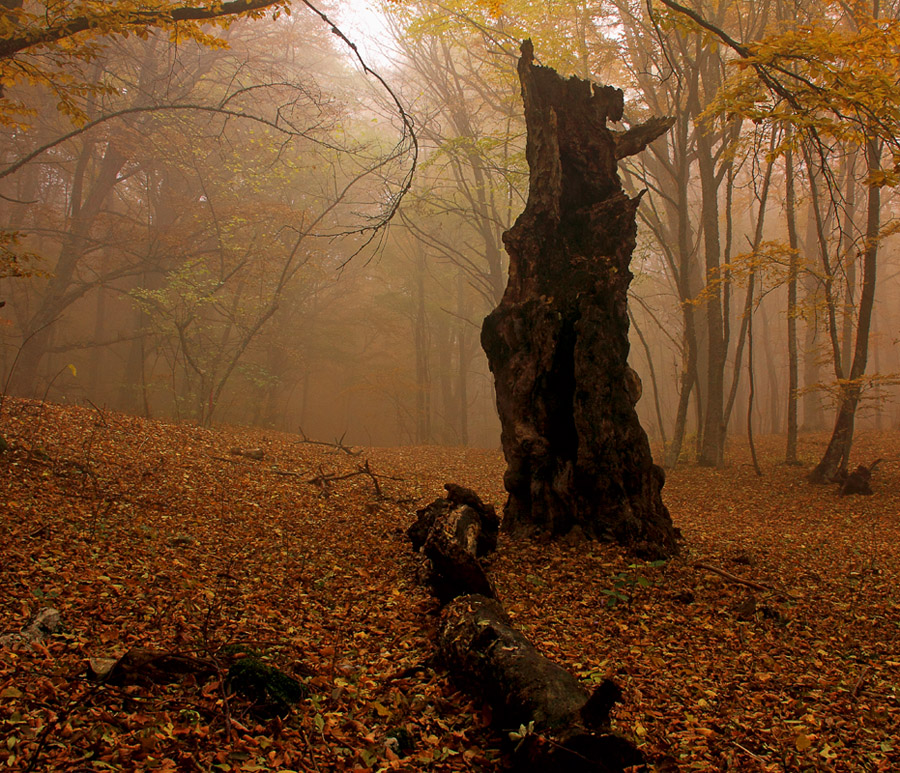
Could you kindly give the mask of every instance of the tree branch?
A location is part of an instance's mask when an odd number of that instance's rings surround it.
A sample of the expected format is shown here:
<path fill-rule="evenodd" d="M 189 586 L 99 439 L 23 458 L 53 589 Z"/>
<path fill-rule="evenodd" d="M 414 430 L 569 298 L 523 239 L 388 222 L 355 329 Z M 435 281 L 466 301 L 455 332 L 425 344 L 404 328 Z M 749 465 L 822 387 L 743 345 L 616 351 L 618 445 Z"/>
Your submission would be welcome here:
<path fill-rule="evenodd" d="M 75 17 L 57 27 L 37 28 L 24 35 L 0 40 L 0 59 L 8 58 L 34 47 L 51 44 L 93 29 L 102 29 L 108 25 L 125 30 L 155 26 L 165 26 L 184 21 L 202 21 L 243 14 L 251 14 L 272 7 L 286 5 L 285 0 L 230 0 L 223 3 L 211 3 L 207 5 L 180 7 L 167 11 L 134 11 L 130 13 L 112 10 L 93 16 L 86 15 Z"/>

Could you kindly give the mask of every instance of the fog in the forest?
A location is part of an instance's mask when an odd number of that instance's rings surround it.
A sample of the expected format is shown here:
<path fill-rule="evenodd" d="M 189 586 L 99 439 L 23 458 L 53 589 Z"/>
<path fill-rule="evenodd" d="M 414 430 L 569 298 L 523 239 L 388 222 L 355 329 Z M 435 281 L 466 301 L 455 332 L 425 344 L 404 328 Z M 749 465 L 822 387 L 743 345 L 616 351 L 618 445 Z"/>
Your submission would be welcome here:
<path fill-rule="evenodd" d="M 389 3 L 384 23 L 360 50 L 391 90 L 363 71 L 352 50 L 304 7 L 274 20 L 239 21 L 223 32 L 227 49 L 171 40 L 166 34 L 109 39 L 75 76 L 92 87 L 73 97 L 82 113 L 74 116 L 51 88 L 38 84 L 5 95 L 27 103 L 34 112 L 0 127 L 0 249 L 16 256 L 0 276 L 0 385 L 10 394 L 114 409 L 156 418 L 255 425 L 359 444 L 499 445 L 491 378 L 479 340 L 481 322 L 506 287 L 506 257 L 501 238 L 524 206 L 528 183 L 521 99 L 515 68 L 519 39 L 532 37 L 539 60 L 562 73 L 617 85 L 626 90 L 626 123 L 655 115 L 676 115 L 675 127 L 648 150 L 621 163 L 619 172 L 632 195 L 643 189 L 631 289 L 631 363 L 644 382 L 638 410 L 647 433 L 678 458 L 720 460 L 724 444 L 709 441 L 725 426 L 730 434 L 766 434 L 787 432 L 792 351 L 796 362 L 797 425 L 800 432 L 832 430 L 835 398 L 855 356 L 866 255 L 877 242 L 877 281 L 857 428 L 900 427 L 897 375 L 900 370 L 900 240 L 892 235 L 900 210 L 895 189 L 885 184 L 875 205 L 869 195 L 874 153 L 891 154 L 877 142 L 831 136 L 813 152 L 801 144 L 784 153 L 785 129 L 708 111 L 736 55 L 675 25 L 652 25 L 643 2 L 604 3 L 505 4 L 499 17 L 474 2 L 453 17 L 431 2 Z M 781 7 L 765 1 L 721 11 L 716 23 L 749 39 L 763 35 Z M 366 22 L 335 5 L 327 9 L 352 38 L 365 34 Z"/>

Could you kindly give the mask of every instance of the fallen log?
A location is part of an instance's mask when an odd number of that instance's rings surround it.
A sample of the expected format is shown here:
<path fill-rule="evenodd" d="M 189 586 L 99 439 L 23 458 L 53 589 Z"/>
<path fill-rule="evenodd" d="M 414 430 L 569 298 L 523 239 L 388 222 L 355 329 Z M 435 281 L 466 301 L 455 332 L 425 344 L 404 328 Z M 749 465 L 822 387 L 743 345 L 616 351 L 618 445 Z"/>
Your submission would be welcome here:
<path fill-rule="evenodd" d="M 443 609 L 437 643 L 438 656 L 462 688 L 491 705 L 495 724 L 506 729 L 519 730 L 513 768 L 520 771 L 612 773 L 645 762 L 642 753 L 625 739 L 611 732 L 609 712 L 622 693 L 612 681 L 606 680 L 591 693 L 568 671 L 539 653 L 522 633 L 514 629 L 500 603 L 484 596 L 470 595 L 456 598 Z"/>
<path fill-rule="evenodd" d="M 134 647 L 118 658 L 94 658 L 89 661 L 88 676 L 92 679 L 116 685 L 124 685 L 143 682 L 156 683 L 165 683 L 176 682 L 187 676 L 192 675 L 202 678 L 217 673 L 216 664 L 209 660 L 153 648 Z"/>
<path fill-rule="evenodd" d="M 607 679 L 591 693 L 572 673 L 542 655 L 532 643 L 511 624 L 478 558 L 496 549 L 499 521 L 493 508 L 484 504 L 474 491 L 446 483 L 447 498 L 438 499 L 417 512 L 417 521 L 406 531 L 415 549 L 428 558 L 429 572 L 426 581 L 443 606 L 437 642 L 437 655 L 459 686 L 491 706 L 494 724 L 516 741 L 512 767 L 523 773 L 616 773 L 644 762 L 643 755 L 627 740 L 611 732 L 609 712 L 621 696 L 620 688 Z"/>
<path fill-rule="evenodd" d="M 493 507 L 482 502 L 475 492 L 452 483 L 444 485 L 449 495 L 417 511 L 417 520 L 407 531 L 414 550 L 423 552 L 429 563 L 426 582 L 443 605 L 460 595 L 477 594 L 493 598 L 497 595 L 478 559 L 496 549 L 499 528 L 499 520 Z"/>

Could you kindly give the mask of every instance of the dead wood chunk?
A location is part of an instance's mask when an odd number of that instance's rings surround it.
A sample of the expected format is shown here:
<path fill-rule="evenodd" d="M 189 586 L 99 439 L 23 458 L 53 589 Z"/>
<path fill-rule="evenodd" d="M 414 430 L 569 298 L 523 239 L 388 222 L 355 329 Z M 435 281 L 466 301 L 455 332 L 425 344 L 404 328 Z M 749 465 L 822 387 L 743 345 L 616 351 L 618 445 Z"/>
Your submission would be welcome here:
<path fill-rule="evenodd" d="M 447 492 L 447 500 L 452 504 L 468 505 L 478 511 L 484 510 L 486 507 L 478 495 L 474 490 L 452 483 L 447 483 L 443 486 Z"/>
<path fill-rule="evenodd" d="M 430 504 L 416 512 L 416 520 L 407 530 L 407 535 L 411 540 L 414 551 L 419 551 L 424 545 L 437 519 L 446 517 L 451 508 L 451 503 L 445 499 L 436 499 Z"/>
<path fill-rule="evenodd" d="M 860 464 L 855 471 L 849 474 L 843 482 L 840 489 L 840 494 L 844 496 L 851 495 L 872 495 L 871 480 L 872 473 L 871 468 Z"/>
<path fill-rule="evenodd" d="M 590 695 L 573 674 L 541 655 L 522 633 L 514 629 L 501 604 L 497 600 L 476 595 L 458 597 L 443 610 L 438 639 L 438 654 L 456 680 L 470 692 L 484 699 L 492 706 L 496 722 L 503 727 L 516 727 L 533 721 L 538 731 L 567 724 L 586 705 Z"/>
<path fill-rule="evenodd" d="M 477 557 L 496 544 L 497 518 L 492 508 L 488 509 L 472 491 L 448 483 L 449 498 L 436 500 L 417 512 L 417 521 L 406 531 L 415 550 L 421 550 L 429 560 L 430 568 L 426 581 L 442 605 L 458 596 L 476 593 L 493 598 L 496 593 Z M 489 531 L 485 535 L 485 524 Z"/>
<path fill-rule="evenodd" d="M 500 526 L 500 520 L 493 506 L 483 502 L 476 492 L 471 489 L 452 483 L 446 483 L 444 487 L 447 491 L 447 501 L 454 505 L 466 506 L 477 514 L 479 530 L 476 553 L 480 557 L 488 554 L 496 550 Z"/>
<path fill-rule="evenodd" d="M 110 666 L 107 659 L 95 659 L 90 663 L 89 675 L 96 679 L 103 679 L 109 683 L 120 685 L 145 682 L 158 683 L 166 683 L 178 681 L 188 675 L 207 676 L 216 673 L 216 666 L 207 660 L 156 649 L 136 647 L 130 650 Z"/>
<path fill-rule="evenodd" d="M 533 725 L 533 733 L 527 735 L 517 749 L 514 759 L 514 770 L 547 773 L 576 771 L 611 772 L 644 762 L 642 754 L 627 740 L 610 733 L 609 711 L 622 694 L 617 686 L 608 679 L 591 694 L 574 675 L 542 655 L 521 632 L 514 629 L 502 606 L 496 600 L 473 595 L 457 598 L 443 609 L 437 645 L 438 655 L 458 683 L 472 694 L 490 704 L 495 724 L 504 729 Z"/>
<path fill-rule="evenodd" d="M 39 641 L 48 635 L 55 633 L 59 627 L 61 620 L 60 612 L 56 609 L 51 607 L 44 607 L 37 612 L 26 627 L 19 632 L 0 636 L 0 646 L 6 646 L 13 647 L 23 645 L 29 645 Z"/>
<path fill-rule="evenodd" d="M 496 593 L 477 557 L 443 530 L 434 528 L 422 550 L 432 565 L 428 580 L 434 594 L 443 605 L 456 597 L 471 594 L 478 594 L 490 598 L 496 598 Z"/>
<path fill-rule="evenodd" d="M 443 499 L 438 499 L 416 512 L 416 521 L 408 528 L 407 533 L 416 551 L 421 549 L 433 531 L 442 530 L 449 534 L 455 534 L 458 541 L 470 552 L 479 557 L 486 555 L 496 549 L 500 523 L 495 510 L 492 506 L 484 504 L 474 491 L 448 482 L 445 486 L 449 495 Z"/>

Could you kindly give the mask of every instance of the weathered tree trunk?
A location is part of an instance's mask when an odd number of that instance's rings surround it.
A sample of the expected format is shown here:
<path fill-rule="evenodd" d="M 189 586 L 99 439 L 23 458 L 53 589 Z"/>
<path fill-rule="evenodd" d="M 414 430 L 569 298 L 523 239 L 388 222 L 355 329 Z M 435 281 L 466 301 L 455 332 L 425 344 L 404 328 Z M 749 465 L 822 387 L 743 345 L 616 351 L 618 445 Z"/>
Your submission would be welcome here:
<path fill-rule="evenodd" d="M 531 733 L 524 735 L 514 754 L 514 770 L 531 773 L 613 773 L 644 762 L 643 754 L 628 741 L 610 731 L 609 711 L 622 694 L 613 682 L 606 680 L 591 694 L 570 672 L 540 654 L 522 633 L 513 628 L 502 606 L 495 600 L 476 595 L 458 597 L 443 610 L 437 644 L 439 656 L 457 680 L 469 691 L 489 703 L 497 726 L 509 729 L 531 726 Z"/>
<path fill-rule="evenodd" d="M 422 551 L 428 560 L 429 566 L 427 581 L 436 597 L 444 604 L 459 596 L 473 594 L 493 598 L 496 594 L 478 558 L 496 550 L 499 530 L 499 520 L 493 507 L 482 502 L 474 491 L 448 482 L 445 487 L 448 493 L 446 498 L 436 500 L 417 512 L 417 521 L 406 531 L 415 551 Z"/>
<path fill-rule="evenodd" d="M 666 556 L 676 553 L 676 532 L 660 496 L 665 474 L 653 463 L 648 441 L 633 407 L 640 395 L 640 381 L 628 365 L 627 289 L 632 277 L 629 264 L 636 237 L 635 213 L 640 197 L 628 198 L 617 175 L 617 160 L 638 152 L 672 125 L 671 120 L 653 119 L 624 133 L 613 133 L 605 123 L 622 119 L 623 92 L 575 78 L 563 80 L 551 69 L 534 65 L 532 43 L 525 41 L 518 67 L 525 107 L 530 185 L 527 207 L 503 238 L 510 256 L 509 281 L 501 303 L 485 320 L 481 338 L 495 379 L 503 446 L 508 466 L 504 480 L 508 495 L 504 526 L 513 533 L 536 530 L 557 536 L 578 527 L 589 537 L 618 540 L 645 555 Z"/>

